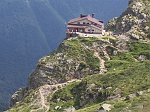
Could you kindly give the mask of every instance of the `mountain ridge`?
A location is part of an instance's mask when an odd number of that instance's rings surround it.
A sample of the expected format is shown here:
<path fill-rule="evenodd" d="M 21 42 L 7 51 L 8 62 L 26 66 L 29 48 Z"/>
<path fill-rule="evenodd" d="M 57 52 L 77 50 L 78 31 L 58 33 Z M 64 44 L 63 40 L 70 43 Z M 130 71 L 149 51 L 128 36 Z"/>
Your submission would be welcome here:
<path fill-rule="evenodd" d="M 54 52 L 47 56 L 40 59 L 37 66 L 36 70 L 30 75 L 29 79 L 29 83 L 28 87 L 15 93 L 12 98 L 12 107 L 9 111 L 15 112 L 22 111 L 32 111 L 59 112 L 68 112 L 75 111 L 79 112 L 86 111 L 84 112 L 102 111 L 100 110 L 106 111 L 102 104 L 111 105 L 110 112 L 118 112 L 122 111 L 126 112 L 131 111 L 137 111 L 141 112 L 147 110 L 149 104 L 148 100 L 142 101 L 142 98 L 145 99 L 149 98 L 149 83 L 150 47 L 148 31 L 150 26 L 147 23 L 150 17 L 149 12 L 148 14 L 143 12 L 149 7 L 149 0 L 130 0 L 128 9 L 117 19 L 117 18 L 114 19 L 107 24 L 106 29 L 109 33 L 100 38 L 93 37 L 89 37 L 85 38 L 80 37 L 68 39 L 63 41 L 61 45 Z M 147 15 L 143 18 L 134 18 L 135 14 L 141 14 L 140 10 Z M 106 63 L 105 64 L 107 71 L 106 73 L 100 73 L 102 69 L 102 63 Z M 139 21 L 143 19 L 147 21 L 142 21 L 139 26 L 135 21 Z M 147 27 L 146 31 L 143 31 L 143 25 Z M 139 9 L 139 4 L 145 4 L 143 9 L 143 5 Z M 133 12 L 128 18 L 131 10 Z M 60 85 L 57 87 L 52 87 L 56 85 Z M 46 94 L 43 100 L 43 94 Z M 44 88 L 43 93 L 40 91 Z M 132 26 L 129 28 L 125 26 Z M 140 100 L 141 104 L 137 102 Z M 134 28 L 135 25 L 138 28 Z M 127 23 L 123 21 L 128 21 Z M 120 22 L 124 22 L 123 24 Z M 38 102 L 41 101 L 42 103 Z"/>

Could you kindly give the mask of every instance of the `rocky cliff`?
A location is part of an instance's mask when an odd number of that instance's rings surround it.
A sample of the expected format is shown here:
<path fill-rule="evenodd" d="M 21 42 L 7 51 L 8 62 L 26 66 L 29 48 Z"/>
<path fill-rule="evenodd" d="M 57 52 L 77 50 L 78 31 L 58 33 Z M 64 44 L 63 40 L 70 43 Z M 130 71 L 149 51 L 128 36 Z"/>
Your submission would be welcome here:
<path fill-rule="evenodd" d="M 129 6 L 125 12 L 119 17 L 112 20 L 107 24 L 106 29 L 108 31 L 105 36 L 99 37 L 89 37 L 85 38 L 81 37 L 71 38 L 63 41 L 61 45 L 53 52 L 39 60 L 37 67 L 33 73 L 29 76 L 29 82 L 27 87 L 18 91 L 12 96 L 11 103 L 12 108 L 7 111 L 12 112 L 75 112 L 104 112 L 108 111 L 115 112 L 121 112 L 119 111 L 128 112 L 132 111 L 135 112 L 148 112 L 150 104 L 149 100 L 150 98 L 150 52 L 149 31 L 150 23 L 149 25 L 150 13 L 150 0 L 129 0 Z"/>
<path fill-rule="evenodd" d="M 150 15 L 150 5 L 149 0 L 129 0 L 129 6 L 125 12 L 124 11 L 120 17 L 113 18 L 111 21 L 110 20 L 106 27 L 106 30 L 109 31 L 113 31 L 114 34 L 126 35 L 126 37 L 128 37 L 132 39 L 138 40 L 141 39 L 145 39 L 146 35 L 147 36 L 149 28 L 148 23 L 149 25 Z"/>

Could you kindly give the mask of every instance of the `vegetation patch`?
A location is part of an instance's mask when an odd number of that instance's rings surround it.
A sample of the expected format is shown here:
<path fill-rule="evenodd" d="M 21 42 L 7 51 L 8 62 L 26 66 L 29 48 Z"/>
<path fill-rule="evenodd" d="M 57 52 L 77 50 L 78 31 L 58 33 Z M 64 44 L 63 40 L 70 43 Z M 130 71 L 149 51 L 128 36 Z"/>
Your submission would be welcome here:
<path fill-rule="evenodd" d="M 75 106 L 75 99 L 76 101 L 75 96 L 73 93 L 73 88 L 77 86 L 77 84 L 78 86 L 80 82 L 73 82 L 71 83 L 64 88 L 59 90 L 53 95 L 51 100 L 50 101 L 50 107 L 53 108 L 51 109 L 56 111 L 55 109 L 56 106 L 60 106 L 62 108 L 60 109 L 57 110 L 58 112 L 62 112 L 63 110 L 63 109 L 73 106 Z"/>

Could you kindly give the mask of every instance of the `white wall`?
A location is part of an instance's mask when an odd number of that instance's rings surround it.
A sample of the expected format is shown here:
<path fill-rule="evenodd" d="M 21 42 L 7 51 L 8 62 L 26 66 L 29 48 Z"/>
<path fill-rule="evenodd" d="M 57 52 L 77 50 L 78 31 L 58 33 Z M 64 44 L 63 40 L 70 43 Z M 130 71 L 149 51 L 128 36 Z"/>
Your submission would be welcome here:
<path fill-rule="evenodd" d="M 85 28 L 85 32 L 89 32 L 90 29 L 90 32 L 101 33 L 102 31 L 103 30 L 90 26 L 92 27 L 89 27 Z M 94 30 L 94 31 L 93 32 L 93 30 Z"/>

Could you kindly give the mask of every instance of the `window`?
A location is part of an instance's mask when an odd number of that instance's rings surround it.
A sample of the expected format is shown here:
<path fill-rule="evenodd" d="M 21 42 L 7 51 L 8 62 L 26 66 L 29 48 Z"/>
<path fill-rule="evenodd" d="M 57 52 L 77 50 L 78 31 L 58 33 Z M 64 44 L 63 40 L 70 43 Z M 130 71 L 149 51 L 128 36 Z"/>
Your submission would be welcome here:
<path fill-rule="evenodd" d="M 85 24 L 85 22 L 82 23 Z"/>
<path fill-rule="evenodd" d="M 92 30 L 88 29 L 89 32 Z"/>
<path fill-rule="evenodd" d="M 83 32 L 82 28 L 81 30 L 80 28 L 80 32 Z"/>
<path fill-rule="evenodd" d="M 92 31 L 94 32 L 94 28 Z"/>
<path fill-rule="evenodd" d="M 102 28 L 102 25 L 99 25 L 100 28 Z"/>
<path fill-rule="evenodd" d="M 89 24 L 88 22 L 87 24 Z"/>
<path fill-rule="evenodd" d="M 80 22 L 77 23 L 80 24 Z"/>

